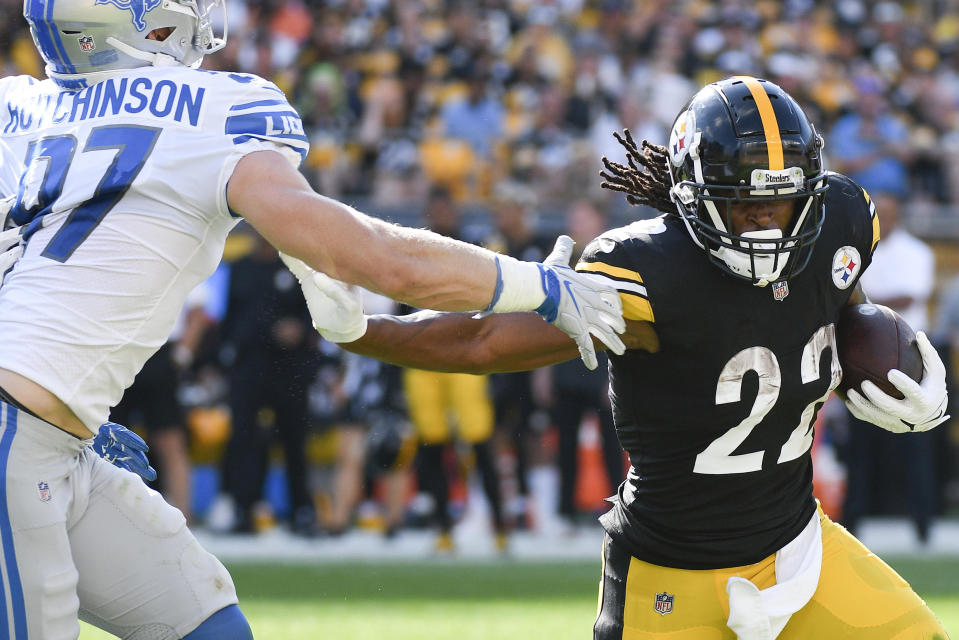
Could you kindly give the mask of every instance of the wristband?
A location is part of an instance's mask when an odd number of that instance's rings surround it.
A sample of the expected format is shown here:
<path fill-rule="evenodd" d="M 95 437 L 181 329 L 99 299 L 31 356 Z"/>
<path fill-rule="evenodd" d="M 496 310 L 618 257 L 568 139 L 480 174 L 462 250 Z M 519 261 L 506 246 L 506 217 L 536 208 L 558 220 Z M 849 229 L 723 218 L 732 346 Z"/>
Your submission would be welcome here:
<path fill-rule="evenodd" d="M 487 311 L 498 313 L 535 310 L 542 305 L 546 298 L 540 264 L 520 261 L 506 255 L 496 255 L 497 279 L 493 297 Z"/>

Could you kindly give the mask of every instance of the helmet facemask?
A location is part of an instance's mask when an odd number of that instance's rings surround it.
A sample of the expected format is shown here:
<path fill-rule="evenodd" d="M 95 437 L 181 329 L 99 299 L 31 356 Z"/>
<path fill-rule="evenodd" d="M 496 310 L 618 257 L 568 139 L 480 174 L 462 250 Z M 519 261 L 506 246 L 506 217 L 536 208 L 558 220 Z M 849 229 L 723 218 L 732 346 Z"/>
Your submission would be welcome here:
<path fill-rule="evenodd" d="M 828 187 L 821 152 L 824 143 L 793 98 L 773 83 L 745 76 L 737 76 L 712 84 L 697 93 L 676 119 L 670 137 L 667 164 L 671 181 L 670 195 L 694 242 L 704 250 L 709 260 L 725 272 L 760 287 L 796 276 L 808 263 L 825 220 L 824 193 Z M 736 233 L 733 221 L 734 206 L 766 202 L 793 202 L 792 216 L 783 227 Z"/>
<path fill-rule="evenodd" d="M 751 281 L 755 286 L 765 286 L 771 282 L 788 279 L 797 274 L 807 265 L 814 245 L 820 234 L 824 220 L 823 200 L 826 189 L 826 176 L 823 172 L 807 180 L 799 167 L 776 172 L 754 169 L 754 185 L 727 186 L 684 181 L 673 187 L 672 192 L 680 213 L 712 262 L 732 275 Z M 734 204 L 792 201 L 793 213 L 787 228 L 750 231 L 739 234 L 733 233 L 732 214 Z M 769 184 L 770 173 L 774 179 L 784 179 L 788 181 L 775 186 Z"/>

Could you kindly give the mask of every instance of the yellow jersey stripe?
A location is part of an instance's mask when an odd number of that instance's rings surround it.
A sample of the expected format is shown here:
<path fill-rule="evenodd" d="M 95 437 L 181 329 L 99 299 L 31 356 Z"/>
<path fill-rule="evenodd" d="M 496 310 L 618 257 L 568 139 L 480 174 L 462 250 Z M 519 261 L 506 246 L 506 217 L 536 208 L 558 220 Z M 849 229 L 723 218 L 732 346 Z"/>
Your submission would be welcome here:
<path fill-rule="evenodd" d="M 650 322 L 654 322 L 654 314 L 650 302 L 645 298 L 629 293 L 619 292 L 623 308 L 623 318 L 627 320 L 633 320 Z"/>
<path fill-rule="evenodd" d="M 638 272 L 615 266 L 599 262 L 581 262 L 576 265 L 576 271 L 583 272 L 587 272 L 602 273 L 614 277 L 622 279 L 631 280 L 642 283 L 642 278 Z"/>
<path fill-rule="evenodd" d="M 873 250 L 880 239 L 880 226 L 879 217 L 876 212 L 873 204 L 870 208 L 872 215 L 872 225 L 873 235 L 871 247 L 871 251 Z"/>
<path fill-rule="evenodd" d="M 872 226 L 873 236 L 870 250 L 873 251 L 877 243 L 880 239 L 880 225 L 875 203 L 871 199 L 868 193 L 864 188 L 860 187 L 863 193 L 865 200 L 869 206 L 869 213 L 872 219 Z"/>
<path fill-rule="evenodd" d="M 782 143 L 777 119 L 770 100 L 758 80 L 749 76 L 736 76 L 736 79 L 741 80 L 748 88 L 758 108 L 766 140 L 769 166 L 769 170 L 780 170 L 784 168 L 784 161 Z"/>

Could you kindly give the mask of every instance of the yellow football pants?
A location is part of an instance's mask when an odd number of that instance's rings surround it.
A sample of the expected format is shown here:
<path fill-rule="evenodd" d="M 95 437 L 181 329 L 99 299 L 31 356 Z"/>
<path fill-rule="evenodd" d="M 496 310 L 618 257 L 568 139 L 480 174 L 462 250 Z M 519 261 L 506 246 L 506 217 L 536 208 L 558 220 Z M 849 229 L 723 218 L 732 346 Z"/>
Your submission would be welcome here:
<path fill-rule="evenodd" d="M 729 610 L 726 582 L 732 575 L 748 579 L 761 589 L 775 585 L 775 554 L 749 566 L 712 570 L 683 570 L 653 565 L 631 557 L 607 537 L 604 543 L 603 581 L 600 587 L 600 609 L 594 629 L 594 640 L 736 640 L 736 634 L 726 626 Z M 840 639 L 865 640 L 946 640 L 949 636 L 932 611 L 901 577 L 842 527 L 834 523 L 820 511 L 823 540 L 823 563 L 818 587 L 812 599 L 790 619 L 777 640 Z M 667 594 L 673 597 L 659 609 L 669 609 L 668 614 L 656 611 L 657 594 Z"/>
<path fill-rule="evenodd" d="M 492 435 L 494 426 L 494 413 L 489 394 L 487 376 L 406 369 L 404 373 L 404 385 L 410 419 L 414 426 L 420 442 L 424 444 L 443 444 L 451 439 L 450 422 L 456 423 L 458 437 L 467 443 L 474 444 L 488 440 Z"/>

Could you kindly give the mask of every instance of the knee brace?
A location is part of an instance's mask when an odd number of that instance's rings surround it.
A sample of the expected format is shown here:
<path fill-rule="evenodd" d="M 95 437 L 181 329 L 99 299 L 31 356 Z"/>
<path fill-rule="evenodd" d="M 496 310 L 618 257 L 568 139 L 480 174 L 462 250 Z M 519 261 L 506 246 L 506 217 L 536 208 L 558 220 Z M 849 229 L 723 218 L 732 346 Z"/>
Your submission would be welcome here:
<path fill-rule="evenodd" d="M 222 640 L 228 638 L 232 640 L 253 640 L 252 631 L 244 615 L 238 606 L 234 604 L 220 610 L 209 617 L 190 633 L 184 636 L 183 640 Z"/>

